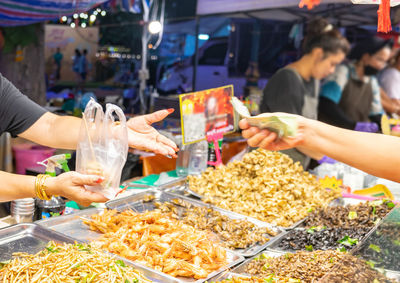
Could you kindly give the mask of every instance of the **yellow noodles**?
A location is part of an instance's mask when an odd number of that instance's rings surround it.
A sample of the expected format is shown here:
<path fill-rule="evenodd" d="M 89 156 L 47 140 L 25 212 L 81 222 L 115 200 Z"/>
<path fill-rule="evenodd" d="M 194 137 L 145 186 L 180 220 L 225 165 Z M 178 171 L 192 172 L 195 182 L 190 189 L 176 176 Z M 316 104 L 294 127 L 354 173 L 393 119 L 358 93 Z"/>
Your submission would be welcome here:
<path fill-rule="evenodd" d="M 104 253 L 99 249 L 83 244 L 67 244 L 61 245 L 50 242 L 44 250 L 34 255 L 23 253 L 15 253 L 13 259 L 0 270 L 0 282 L 28 282 L 32 283 L 37 282 L 69 282 L 73 283 L 78 282 L 92 283 L 97 282 L 139 283 L 152 281 L 143 276 L 139 271 L 130 266 L 125 265 L 123 261 L 117 260 L 112 256 Z"/>

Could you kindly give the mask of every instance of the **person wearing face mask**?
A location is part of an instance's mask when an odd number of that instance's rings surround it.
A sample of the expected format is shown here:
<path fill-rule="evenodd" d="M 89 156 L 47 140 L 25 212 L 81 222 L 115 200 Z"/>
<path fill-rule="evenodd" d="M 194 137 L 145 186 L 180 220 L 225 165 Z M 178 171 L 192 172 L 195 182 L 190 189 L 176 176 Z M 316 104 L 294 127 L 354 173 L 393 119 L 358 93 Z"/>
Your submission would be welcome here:
<path fill-rule="evenodd" d="M 341 65 L 337 67 L 335 73 L 328 77 L 324 83 L 321 89 L 319 109 L 319 120 L 338 127 L 365 131 L 369 131 L 365 126 L 374 126 L 372 131 L 378 131 L 378 126 L 367 122 L 375 122 L 379 124 L 381 115 L 386 111 L 391 113 L 399 111 L 380 87 L 376 76 L 386 65 L 391 53 L 391 42 L 375 36 L 372 36 L 356 44 L 349 55 L 350 62 Z"/>
<path fill-rule="evenodd" d="M 286 66 L 271 77 L 263 92 L 263 98 L 260 107 L 261 112 L 284 112 L 298 114 L 311 119 L 317 119 L 319 89 L 319 81 L 331 74 L 335 71 L 335 67 L 343 61 L 350 48 L 348 41 L 330 24 L 325 20 L 320 18 L 311 21 L 307 27 L 307 33 L 303 42 L 303 56 L 297 61 Z M 306 168 L 311 160 L 306 151 L 299 148 L 283 151 L 295 161 L 299 161 Z"/>

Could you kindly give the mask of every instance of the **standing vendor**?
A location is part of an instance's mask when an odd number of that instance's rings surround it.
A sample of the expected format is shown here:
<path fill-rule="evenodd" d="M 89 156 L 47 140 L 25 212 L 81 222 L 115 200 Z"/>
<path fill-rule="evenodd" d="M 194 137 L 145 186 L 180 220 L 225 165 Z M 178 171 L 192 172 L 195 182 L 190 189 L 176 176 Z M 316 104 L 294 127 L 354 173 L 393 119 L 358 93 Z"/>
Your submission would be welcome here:
<path fill-rule="evenodd" d="M 0 74 L 0 133 L 9 132 L 14 137 L 18 136 L 39 144 L 55 148 L 75 149 L 78 141 L 81 119 L 69 116 L 58 116 L 47 111 L 24 95 L 9 81 Z M 130 119 L 127 123 L 128 127 L 128 143 L 130 147 L 147 150 L 166 155 L 176 156 L 177 147 L 175 143 L 158 133 L 150 124 L 160 121 L 173 112 L 173 109 L 158 111 L 154 113 Z M 90 175 L 83 175 L 76 172 L 68 172 L 55 177 L 50 177 L 44 180 L 43 186 L 47 196 L 60 195 L 86 206 L 93 202 L 105 202 L 106 198 L 100 194 L 86 190 L 84 185 L 95 185 L 103 180 L 98 176 Z M 1 184 L 0 189 L 0 202 L 8 201 L 21 198 L 36 197 L 37 177 L 12 174 L 0 171 Z"/>
<path fill-rule="evenodd" d="M 328 78 L 322 87 L 319 108 L 319 118 L 320 120 L 333 125 L 349 129 L 356 129 L 357 122 L 366 122 L 371 121 L 379 123 L 381 116 L 385 110 L 391 113 L 398 112 L 397 105 L 390 102 L 387 98 L 387 96 L 379 86 L 376 76 L 386 65 L 391 53 L 391 49 L 390 42 L 374 36 L 370 36 L 356 45 L 352 50 L 349 57 L 352 61 L 337 67 L 335 73 Z"/>
<path fill-rule="evenodd" d="M 297 61 L 280 70 L 274 75 L 270 79 L 264 90 L 262 102 L 260 108 L 261 112 L 285 112 L 302 115 L 308 118 L 317 119 L 319 87 L 319 80 L 323 79 L 334 72 L 336 66 L 342 62 L 350 48 L 346 39 L 331 25 L 325 19 L 317 19 L 309 23 L 307 33 L 303 43 L 303 49 L 304 55 Z M 300 161 L 304 167 L 308 166 L 310 159 L 307 155 L 307 152 L 296 149 L 292 149 L 285 152 L 295 161 Z"/>

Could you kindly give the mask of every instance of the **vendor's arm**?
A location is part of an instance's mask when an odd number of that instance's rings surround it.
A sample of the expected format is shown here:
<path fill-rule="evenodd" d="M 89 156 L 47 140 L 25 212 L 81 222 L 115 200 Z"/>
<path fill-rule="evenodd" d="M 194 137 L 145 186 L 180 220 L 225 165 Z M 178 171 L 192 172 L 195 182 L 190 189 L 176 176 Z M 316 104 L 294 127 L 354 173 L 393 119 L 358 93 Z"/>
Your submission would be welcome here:
<path fill-rule="evenodd" d="M 276 140 L 276 134 L 266 130 L 262 130 L 249 126 L 245 120 L 240 121 L 240 126 L 243 130 L 242 134 L 248 141 L 250 146 L 260 147 L 271 150 L 281 150 L 296 147 L 303 147 L 313 152 L 317 152 L 376 176 L 399 182 L 400 182 L 400 151 L 398 150 L 400 143 L 400 139 L 396 137 L 379 134 L 365 133 L 338 128 L 321 122 L 304 118 L 300 116 L 296 116 L 299 127 L 298 133 L 295 137 Z"/>
<path fill-rule="evenodd" d="M 94 202 L 104 202 L 108 200 L 100 194 L 89 191 L 84 188 L 84 185 L 97 185 L 101 180 L 98 176 L 84 175 L 74 172 L 68 172 L 55 177 L 50 177 L 45 180 L 46 190 L 45 190 L 48 195 L 60 195 L 77 202 L 82 205 L 87 206 Z M 2 184 L 0 188 L 0 202 L 23 198 L 31 198 L 36 197 L 35 190 L 35 177 L 31 176 L 17 175 L 0 171 L 0 179 L 2 180 Z"/>
<path fill-rule="evenodd" d="M 19 136 L 39 144 L 55 148 L 75 149 L 77 145 L 81 123 L 81 119 L 70 116 L 59 116 L 46 111 L 46 110 L 32 101 L 26 96 L 21 93 L 15 86 L 0 74 L 0 132 L 10 132 L 13 137 Z M 151 151 L 165 155 L 177 156 L 175 153 L 177 149 L 175 143 L 158 133 L 151 125 L 151 124 L 162 120 L 174 111 L 170 109 L 158 111 L 150 114 L 133 118 L 128 121 L 128 142 L 130 147 Z"/>

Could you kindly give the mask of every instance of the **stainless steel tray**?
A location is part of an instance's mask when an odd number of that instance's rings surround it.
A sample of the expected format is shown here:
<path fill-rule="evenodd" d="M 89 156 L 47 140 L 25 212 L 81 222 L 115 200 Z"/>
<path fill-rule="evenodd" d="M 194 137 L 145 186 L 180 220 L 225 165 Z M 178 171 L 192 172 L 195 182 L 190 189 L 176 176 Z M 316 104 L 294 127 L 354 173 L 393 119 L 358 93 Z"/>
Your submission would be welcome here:
<path fill-rule="evenodd" d="M 205 207 L 210 208 L 232 219 L 246 220 L 254 224 L 259 227 L 266 227 L 278 233 L 278 235 L 274 237 L 269 237 L 270 241 L 262 245 L 254 245 L 245 249 L 234 249 L 232 251 L 245 257 L 251 257 L 257 254 L 278 239 L 280 235 L 284 230 L 272 225 L 253 218 L 249 217 L 229 211 L 198 201 L 183 196 L 157 190 L 150 190 L 143 192 L 123 198 L 110 201 L 106 203 L 106 206 L 111 209 L 115 209 L 121 211 L 128 209 L 132 209 L 135 211 L 142 212 L 148 210 L 154 210 L 154 205 L 153 201 L 149 202 L 143 202 L 144 197 L 150 195 L 155 197 L 154 201 L 161 202 L 170 202 L 174 199 L 180 199 L 196 207 Z M 183 212 L 184 208 L 177 206 L 179 212 Z"/>
<path fill-rule="evenodd" d="M 347 198 L 342 197 L 335 199 L 330 202 L 329 206 L 342 206 L 351 205 L 355 205 L 366 202 L 365 200 L 361 200 L 352 198 L 345 197 Z"/>
<path fill-rule="evenodd" d="M 22 224 L 18 224 L 7 227 L 0 229 L 0 261 L 9 260 L 14 252 L 25 252 L 29 253 L 34 254 L 40 251 L 45 248 L 49 241 L 54 241 L 60 243 L 65 242 L 69 243 L 73 243 L 74 241 L 67 237 L 61 234 L 49 230 L 36 224 L 30 223 L 26 223 Z"/>
<path fill-rule="evenodd" d="M 164 191 L 172 194 L 179 195 L 179 196 L 200 201 L 204 197 L 189 189 L 188 184 L 186 179 L 182 179 L 175 182 L 169 183 L 169 184 L 158 187 L 157 188 Z M 303 218 L 289 227 L 273 226 L 278 228 L 282 230 L 290 230 L 295 228 L 299 226 L 304 222 L 305 218 Z M 250 218 L 263 223 L 267 223 L 260 220 L 247 216 L 243 215 L 243 216 Z M 227 211 L 229 210 L 222 209 L 217 206 L 213 205 L 212 206 L 221 210 Z M 242 215 L 243 214 L 241 214 L 235 212 L 231 212 L 238 215 Z"/>
<path fill-rule="evenodd" d="M 237 277 L 244 278 L 242 277 L 249 278 L 250 278 L 250 276 L 236 273 L 235 272 L 227 271 L 228 272 L 224 272 L 211 279 L 210 278 L 210 282 L 217 282 L 228 279 L 233 279 L 231 278 Z"/>
<path fill-rule="evenodd" d="M 86 209 L 73 214 L 65 215 L 56 217 L 52 217 L 47 219 L 37 221 L 36 223 L 50 229 L 66 235 L 78 241 L 85 242 L 87 243 L 94 240 L 98 239 L 101 235 L 100 233 L 90 230 L 87 225 L 82 222 L 81 217 L 85 218 L 89 218 L 95 214 L 102 213 L 104 209 L 98 208 L 92 208 Z"/>
<path fill-rule="evenodd" d="M 193 191 L 189 189 L 187 178 L 183 178 L 167 184 L 166 184 L 156 187 L 160 190 L 191 198 L 197 199 L 198 200 L 203 198 L 204 197 L 200 195 Z"/>
<path fill-rule="evenodd" d="M 386 270 L 386 269 L 381 272 L 384 274 L 385 274 L 385 276 L 391 279 L 393 279 L 397 281 L 398 282 L 400 282 L 400 272 L 393 271 L 391 270 Z"/>
<path fill-rule="evenodd" d="M 102 235 L 100 233 L 90 230 L 88 226 L 83 223 L 80 217 L 88 218 L 92 215 L 103 212 L 103 209 L 93 208 L 91 209 L 86 209 L 74 214 L 56 217 L 38 221 L 37 223 L 41 225 L 56 231 L 62 233 L 71 238 L 81 242 L 88 242 L 96 240 Z M 245 259 L 242 256 L 228 250 L 227 253 L 227 258 L 228 264 L 220 270 L 212 273 L 205 279 L 198 280 L 194 279 L 180 277 L 176 278 L 150 268 L 146 267 L 149 270 L 154 274 L 169 279 L 166 281 L 159 281 L 162 282 L 178 282 L 182 283 L 189 282 L 194 282 L 198 283 L 203 282 L 225 270 L 230 268 L 240 263 Z M 138 266 L 145 267 L 142 264 L 134 263 Z M 146 190 L 143 194 L 148 194 Z"/>
<path fill-rule="evenodd" d="M 24 224 L 18 224 L 1 229 L 0 230 L 0 261 L 5 261 L 11 259 L 13 253 L 18 252 L 28 252 L 26 253 L 34 254 L 44 249 L 50 240 L 59 243 L 74 243 L 75 240 L 60 233 L 53 231 L 34 223 L 26 223 Z M 149 279 L 155 282 L 177 283 L 179 281 L 172 277 L 162 274 L 158 274 L 146 267 L 128 260 L 122 258 L 114 255 L 116 259 L 121 259 L 128 265 L 130 265 L 139 270 Z M 55 220 L 58 217 L 54 217 Z M 48 219 L 52 221 L 52 218 Z"/>
<path fill-rule="evenodd" d="M 286 233 L 281 234 L 279 238 L 277 239 L 267 247 L 267 250 L 271 252 L 284 253 L 294 253 L 298 251 L 306 251 L 304 250 L 288 250 L 280 248 L 279 245 L 283 240 L 284 239 L 294 231 L 299 230 L 307 230 L 304 228 L 295 228 L 295 229 L 284 232 Z M 358 244 L 347 250 L 350 252 L 358 248 L 361 243 L 368 237 L 373 229 L 372 227 L 371 230 L 360 240 Z"/>
<path fill-rule="evenodd" d="M 239 265 L 232 269 L 231 268 L 231 272 L 242 275 L 250 276 L 250 275 L 246 273 L 246 268 L 249 263 L 255 258 L 261 255 L 262 254 L 266 255 L 268 257 L 278 257 L 287 254 L 286 252 L 281 252 L 265 250 L 265 251 L 262 252 L 248 259 Z"/>

